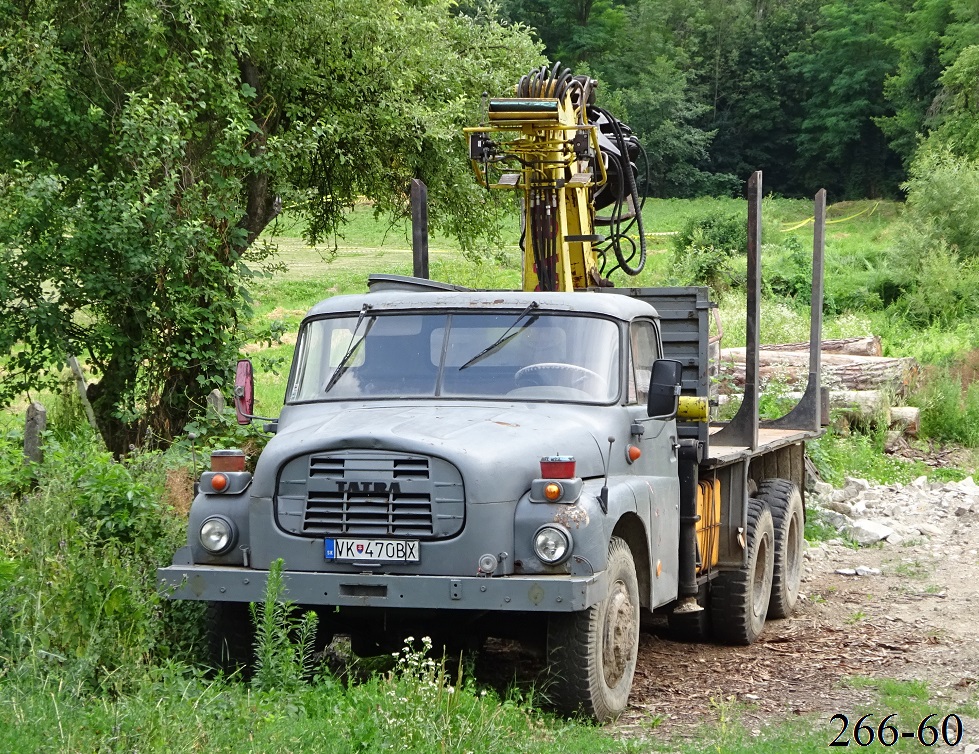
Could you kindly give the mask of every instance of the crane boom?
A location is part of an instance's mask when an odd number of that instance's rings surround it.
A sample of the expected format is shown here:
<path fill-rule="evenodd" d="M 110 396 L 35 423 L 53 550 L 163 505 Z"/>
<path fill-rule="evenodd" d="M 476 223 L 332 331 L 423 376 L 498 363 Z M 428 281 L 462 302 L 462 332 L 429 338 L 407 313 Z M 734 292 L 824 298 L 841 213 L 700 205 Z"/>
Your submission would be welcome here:
<path fill-rule="evenodd" d="M 545 66 L 521 78 L 514 97 L 489 99 L 486 124 L 466 129 L 472 166 L 478 182 L 490 190 L 498 189 L 522 191 L 523 290 L 569 291 L 612 284 L 605 277 L 619 268 L 631 275 L 641 271 L 645 258 L 645 242 L 642 231 L 641 200 L 634 160 L 644 152 L 629 128 L 592 102 L 596 82 L 588 77 L 574 76 L 558 63 L 549 71 Z M 609 216 L 599 216 L 596 211 L 609 207 Z M 606 225 L 609 233 L 601 235 L 595 229 Z M 615 264 L 610 267 L 609 253 L 614 255 Z M 639 263 L 631 264 L 637 253 Z"/>

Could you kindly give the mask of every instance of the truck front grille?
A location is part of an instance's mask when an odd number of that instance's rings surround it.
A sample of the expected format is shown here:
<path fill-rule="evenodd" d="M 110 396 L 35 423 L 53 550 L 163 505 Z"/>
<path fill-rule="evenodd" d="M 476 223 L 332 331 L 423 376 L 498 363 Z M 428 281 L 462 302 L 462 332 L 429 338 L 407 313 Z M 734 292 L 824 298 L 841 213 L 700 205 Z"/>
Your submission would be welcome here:
<path fill-rule="evenodd" d="M 459 471 L 451 464 L 439 458 L 382 451 L 340 450 L 296 458 L 286 464 L 279 477 L 276 500 L 276 517 L 281 528 L 292 534 L 311 537 L 336 536 L 381 537 L 406 537 L 431 540 L 449 537 L 461 531 L 465 513 L 463 482 Z"/>

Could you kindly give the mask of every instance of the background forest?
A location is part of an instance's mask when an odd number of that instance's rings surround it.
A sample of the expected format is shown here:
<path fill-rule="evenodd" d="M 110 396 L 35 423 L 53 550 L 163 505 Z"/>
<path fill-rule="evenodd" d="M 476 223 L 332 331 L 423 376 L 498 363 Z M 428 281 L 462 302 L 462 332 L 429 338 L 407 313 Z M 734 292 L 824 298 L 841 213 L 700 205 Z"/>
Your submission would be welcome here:
<path fill-rule="evenodd" d="M 536 28 L 549 56 L 601 80 L 600 97 L 639 133 L 654 165 L 653 194 L 661 197 L 740 193 L 740 181 L 753 170 L 764 169 L 767 190 L 788 196 L 808 196 L 825 186 L 833 200 L 900 196 L 900 186 L 921 149 L 945 147 L 962 156 L 979 157 L 979 5 L 966 0 L 660 0 L 502 0 L 507 18 Z"/>

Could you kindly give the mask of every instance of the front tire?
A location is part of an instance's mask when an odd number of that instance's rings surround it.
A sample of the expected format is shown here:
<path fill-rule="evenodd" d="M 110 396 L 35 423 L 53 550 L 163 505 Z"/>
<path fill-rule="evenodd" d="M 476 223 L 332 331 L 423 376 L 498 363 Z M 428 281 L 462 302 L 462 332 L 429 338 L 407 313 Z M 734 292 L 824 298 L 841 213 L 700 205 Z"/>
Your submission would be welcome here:
<path fill-rule="evenodd" d="M 721 572 L 712 584 L 711 595 L 712 619 L 715 635 L 720 640 L 728 644 L 749 645 L 755 641 L 763 629 L 768 611 L 772 587 L 774 564 L 774 529 L 772 515 L 767 505 L 759 499 L 748 499 L 747 524 L 748 553 L 746 565 L 738 570 Z"/>
<path fill-rule="evenodd" d="M 255 629 L 249 603 L 225 602 L 209 602 L 207 609 L 208 640 L 211 665 L 216 669 L 228 674 L 239 672 L 245 677 L 249 677 L 255 665 Z"/>
<path fill-rule="evenodd" d="M 804 514 L 801 494 L 797 485 L 785 479 L 767 479 L 759 485 L 758 498 L 767 503 L 771 511 L 774 528 L 774 565 L 772 594 L 768 611 L 768 618 L 787 618 L 793 613 L 800 591 L 803 554 L 804 524 Z"/>
<path fill-rule="evenodd" d="M 637 660 L 640 622 L 640 605 L 635 563 L 628 545 L 620 537 L 612 537 L 609 548 L 607 572 L 609 585 L 608 594 L 601 602 L 583 611 L 551 614 L 548 622 L 547 653 L 552 680 L 550 695 L 556 707 L 568 714 L 583 713 L 601 722 L 616 718 L 627 706 Z"/>

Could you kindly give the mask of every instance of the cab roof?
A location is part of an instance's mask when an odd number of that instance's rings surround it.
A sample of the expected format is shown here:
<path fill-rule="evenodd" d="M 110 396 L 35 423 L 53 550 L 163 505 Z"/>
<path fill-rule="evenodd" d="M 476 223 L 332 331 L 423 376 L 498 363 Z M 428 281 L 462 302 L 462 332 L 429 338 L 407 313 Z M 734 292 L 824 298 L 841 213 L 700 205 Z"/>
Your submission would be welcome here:
<path fill-rule="evenodd" d="M 607 316 L 626 321 L 642 316 L 658 316 L 655 308 L 646 302 L 623 295 L 611 295 L 595 292 L 533 292 L 511 291 L 434 290 L 379 286 L 366 293 L 337 296 L 321 301 L 310 310 L 306 317 L 315 317 L 333 314 L 358 313 L 366 303 L 372 311 L 462 309 L 481 310 L 522 310 L 533 302 L 537 303 L 542 311 L 587 313 Z"/>

